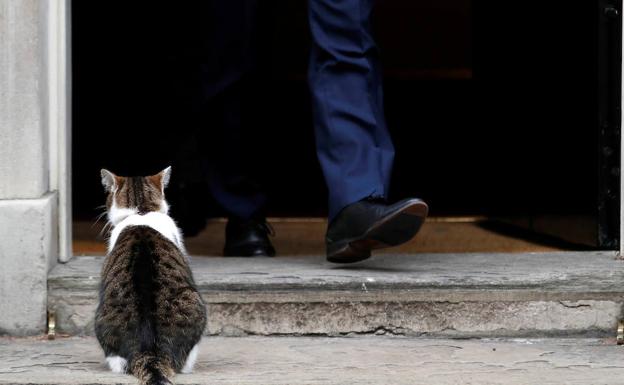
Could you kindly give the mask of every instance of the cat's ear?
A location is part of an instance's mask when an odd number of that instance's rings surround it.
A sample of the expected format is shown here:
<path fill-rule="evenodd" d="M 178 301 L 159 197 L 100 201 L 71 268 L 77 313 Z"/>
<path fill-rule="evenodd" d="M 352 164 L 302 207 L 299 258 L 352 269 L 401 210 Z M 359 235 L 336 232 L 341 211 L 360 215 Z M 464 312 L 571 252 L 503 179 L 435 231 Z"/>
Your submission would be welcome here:
<path fill-rule="evenodd" d="M 107 192 L 113 192 L 115 191 L 117 186 L 116 183 L 116 175 L 109 171 L 105 169 L 101 169 L 101 180 L 102 184 Z"/>
<path fill-rule="evenodd" d="M 157 174 L 150 177 L 150 178 L 155 185 L 163 191 L 167 186 L 169 184 L 171 171 L 171 166 L 169 166 Z"/>
<path fill-rule="evenodd" d="M 171 166 L 169 166 L 162 171 L 160 173 L 162 176 L 162 181 L 161 181 L 163 189 L 167 187 L 169 183 L 170 179 L 171 171 Z"/>

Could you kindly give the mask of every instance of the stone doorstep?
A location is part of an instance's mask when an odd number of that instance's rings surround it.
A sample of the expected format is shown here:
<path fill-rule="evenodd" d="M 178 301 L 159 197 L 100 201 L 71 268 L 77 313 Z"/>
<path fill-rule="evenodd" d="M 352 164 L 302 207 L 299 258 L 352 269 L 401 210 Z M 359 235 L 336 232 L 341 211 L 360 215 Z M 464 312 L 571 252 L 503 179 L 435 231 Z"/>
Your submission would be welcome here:
<path fill-rule="evenodd" d="M 209 318 L 206 335 L 238 336 L 249 335 L 326 335 L 330 336 L 376 334 L 460 337 L 614 336 L 624 301 L 624 261 L 617 259 L 614 252 L 561 252 L 563 253 L 382 255 L 358 264 L 340 266 L 327 263 L 322 257 L 234 258 L 194 257 L 191 262 L 197 284 L 208 306 Z M 48 308 L 56 312 L 58 332 L 91 336 L 102 257 L 76 257 L 67 264 L 59 265 L 50 273 L 48 280 Z"/>
<path fill-rule="evenodd" d="M 614 340 L 586 339 L 568 339 L 460 340 L 395 337 L 380 337 L 331 338 L 323 337 L 205 337 L 201 344 L 199 357 L 193 374 L 179 374 L 172 380 L 177 384 L 392 384 L 420 384 L 433 385 L 456 384 L 558 384 L 624 384 L 624 348 L 615 344 Z M 55 340 L 0 338 L 0 384 L 66 384 L 136 384 L 137 380 L 131 376 L 111 373 L 103 363 L 103 354 L 94 337 L 74 337 Z"/>

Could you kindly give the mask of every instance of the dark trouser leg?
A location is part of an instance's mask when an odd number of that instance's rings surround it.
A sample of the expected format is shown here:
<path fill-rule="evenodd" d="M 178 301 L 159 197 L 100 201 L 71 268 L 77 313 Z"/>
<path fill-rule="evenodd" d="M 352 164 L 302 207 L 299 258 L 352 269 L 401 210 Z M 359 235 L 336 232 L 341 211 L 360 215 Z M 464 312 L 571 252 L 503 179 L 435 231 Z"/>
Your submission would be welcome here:
<path fill-rule="evenodd" d="M 254 152 L 258 148 L 253 144 L 252 133 L 248 132 L 251 127 L 245 122 L 244 101 L 244 90 L 238 89 L 244 85 L 238 84 L 229 87 L 215 100 L 214 113 L 220 119 L 215 122 L 221 126 L 216 130 L 208 128 L 210 145 L 211 153 L 206 155 L 206 160 L 205 168 L 207 173 L 209 187 L 214 198 L 226 211 L 228 215 L 244 219 L 248 219 L 256 215 L 263 215 L 263 209 L 266 202 L 266 196 L 259 182 L 256 167 L 261 155 Z"/>
<path fill-rule="evenodd" d="M 343 207 L 367 197 L 387 197 L 394 154 L 394 148 L 386 126 L 383 112 L 381 75 L 378 60 L 378 52 L 371 33 L 370 19 L 372 0 L 309 0 L 309 19 L 313 42 L 309 73 L 309 82 L 312 94 L 317 149 L 317 153 L 329 190 L 329 216 L 330 222 Z"/>
<path fill-rule="evenodd" d="M 255 175 L 255 165 L 259 156 L 253 152 L 258 147 L 253 145 L 250 122 L 246 121 L 247 114 L 245 108 L 250 75 L 256 67 L 257 55 L 256 33 L 257 25 L 257 2 L 253 0 L 236 0 L 220 1 L 211 1 L 208 6 L 212 14 L 211 23 L 207 28 L 209 46 L 205 61 L 202 66 L 204 86 L 204 95 L 212 102 L 212 123 L 218 127 L 205 127 L 207 152 L 205 156 L 209 187 L 214 198 L 226 211 L 228 215 L 247 219 L 261 212 L 265 204 L 266 198 Z"/>

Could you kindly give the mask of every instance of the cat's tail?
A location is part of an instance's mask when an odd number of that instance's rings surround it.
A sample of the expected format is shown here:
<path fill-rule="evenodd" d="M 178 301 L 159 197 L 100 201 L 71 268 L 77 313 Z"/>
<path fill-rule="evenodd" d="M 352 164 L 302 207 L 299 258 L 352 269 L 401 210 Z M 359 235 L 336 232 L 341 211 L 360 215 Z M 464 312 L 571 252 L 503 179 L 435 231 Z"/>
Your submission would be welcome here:
<path fill-rule="evenodd" d="M 169 361 L 157 356 L 152 353 L 139 353 L 134 357 L 131 369 L 132 374 L 136 376 L 140 381 L 140 385 L 173 385 L 171 379 L 174 375 L 174 371 Z"/>

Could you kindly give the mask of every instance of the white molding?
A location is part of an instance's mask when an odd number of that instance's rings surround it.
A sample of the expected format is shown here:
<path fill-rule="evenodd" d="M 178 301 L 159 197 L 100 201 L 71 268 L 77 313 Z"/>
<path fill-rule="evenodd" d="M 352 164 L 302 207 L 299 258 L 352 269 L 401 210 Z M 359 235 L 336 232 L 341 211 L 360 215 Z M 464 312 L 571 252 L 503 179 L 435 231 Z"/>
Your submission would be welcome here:
<path fill-rule="evenodd" d="M 58 191 L 58 211 L 59 261 L 64 262 L 68 261 L 72 255 L 72 243 L 71 186 L 71 54 L 70 0 L 49 0 L 48 15 L 48 86 L 49 94 L 48 105 L 50 152 L 50 189 Z"/>

